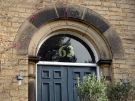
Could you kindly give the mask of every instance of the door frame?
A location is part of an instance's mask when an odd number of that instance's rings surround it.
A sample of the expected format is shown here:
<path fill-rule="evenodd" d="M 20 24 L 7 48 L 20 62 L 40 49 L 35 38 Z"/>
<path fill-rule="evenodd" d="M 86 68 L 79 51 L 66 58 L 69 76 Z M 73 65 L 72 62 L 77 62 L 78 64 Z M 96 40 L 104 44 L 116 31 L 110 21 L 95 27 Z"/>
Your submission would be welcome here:
<path fill-rule="evenodd" d="M 96 70 L 97 78 L 100 79 L 99 68 L 99 66 L 95 63 L 76 63 L 62 62 L 52 62 L 44 61 L 40 61 L 36 64 L 36 72 L 35 70 L 36 76 L 36 101 L 38 101 L 37 98 L 37 70 L 38 66 L 37 65 L 53 65 L 57 66 L 55 65 L 60 66 L 72 66 L 76 67 L 81 66 L 92 66 L 96 68 Z"/>

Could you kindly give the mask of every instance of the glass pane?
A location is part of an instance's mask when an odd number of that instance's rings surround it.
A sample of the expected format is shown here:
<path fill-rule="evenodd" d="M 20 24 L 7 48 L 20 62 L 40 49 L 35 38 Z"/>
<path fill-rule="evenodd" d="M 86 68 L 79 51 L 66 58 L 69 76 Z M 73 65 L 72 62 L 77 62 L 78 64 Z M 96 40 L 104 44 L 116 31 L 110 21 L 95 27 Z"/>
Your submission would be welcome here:
<path fill-rule="evenodd" d="M 38 56 L 40 56 L 41 60 L 42 61 L 50 61 L 65 62 L 69 62 L 86 63 L 90 63 L 95 62 L 95 59 L 93 54 L 91 50 L 83 41 L 78 38 L 74 36 L 68 35 L 57 35 L 55 36 L 54 36 L 45 41 L 40 48 L 39 53 L 38 51 Z"/>

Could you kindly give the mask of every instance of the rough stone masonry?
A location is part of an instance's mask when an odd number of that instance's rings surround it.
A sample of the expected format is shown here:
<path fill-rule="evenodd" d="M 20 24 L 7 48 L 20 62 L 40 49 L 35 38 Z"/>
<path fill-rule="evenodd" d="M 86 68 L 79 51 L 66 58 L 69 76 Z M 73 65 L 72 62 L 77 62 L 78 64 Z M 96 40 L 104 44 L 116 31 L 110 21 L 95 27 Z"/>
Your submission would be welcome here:
<path fill-rule="evenodd" d="M 121 39 L 124 50 L 124 57 L 122 58 L 113 59 L 113 61 L 111 67 L 112 72 L 111 74 L 114 82 L 120 79 L 127 79 L 131 80 L 135 79 L 135 0 L 0 0 L 0 101 L 28 101 L 28 55 L 19 55 L 15 54 L 14 49 L 19 47 L 15 42 L 14 44 L 14 40 L 18 33 L 18 31 L 20 27 L 25 20 L 36 12 L 45 7 L 51 4 L 51 5 L 59 3 L 63 4 L 64 3 L 68 3 L 75 4 L 87 7 L 99 14 L 106 19 L 107 19 L 110 24 L 115 30 L 120 38 Z M 20 73 L 20 72 L 23 74 L 24 78 L 23 82 L 21 86 L 18 86 L 18 82 L 16 80 L 16 75 Z"/>

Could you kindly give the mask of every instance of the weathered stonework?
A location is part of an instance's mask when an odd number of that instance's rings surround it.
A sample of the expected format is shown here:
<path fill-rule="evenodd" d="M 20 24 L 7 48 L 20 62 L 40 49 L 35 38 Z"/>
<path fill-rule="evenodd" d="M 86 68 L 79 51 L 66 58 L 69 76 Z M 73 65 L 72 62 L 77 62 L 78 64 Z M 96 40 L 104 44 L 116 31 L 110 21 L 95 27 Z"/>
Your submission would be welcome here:
<path fill-rule="evenodd" d="M 15 50 L 19 50 L 21 44 L 15 43 L 15 38 L 19 35 L 21 26 L 24 22 L 28 21 L 31 17 L 41 10 L 46 8 L 50 9 L 50 5 L 62 5 L 66 8 L 67 4 L 74 5 L 79 5 L 76 7 L 82 7 L 82 10 L 83 11 L 85 7 L 90 9 L 92 10 L 104 18 L 109 22 L 110 27 L 116 31 L 117 35 L 122 43 L 122 45 L 123 46 L 119 45 L 119 41 L 117 41 L 109 39 L 110 37 L 105 40 L 109 40 L 113 46 L 112 48 L 111 46 L 112 51 L 115 52 L 115 48 L 125 49 L 124 50 L 124 56 L 121 56 L 121 54 L 117 54 L 113 55 L 113 57 L 116 57 L 112 59 L 111 69 L 110 71 L 107 69 L 108 65 L 102 65 L 101 68 L 104 73 L 108 76 L 109 74 L 105 72 L 110 72 L 111 70 L 112 81 L 117 81 L 120 79 L 128 79 L 132 80 L 135 79 L 135 12 L 135 0 L 0 0 L 0 99 L 2 99 L 2 101 L 28 101 L 28 82 L 29 80 L 33 80 L 34 76 L 30 78 L 29 79 L 28 70 L 29 72 L 28 63 L 29 65 L 28 56 L 30 54 L 16 54 Z M 21 86 L 19 86 L 15 76 L 19 74 L 21 72 L 24 77 L 24 79 Z M 85 18 L 84 13 L 80 13 L 76 12 L 78 16 L 75 16 L 73 12 L 73 14 L 64 13 L 66 14 L 62 16 L 66 16 L 68 15 L 72 17 L 72 16 L 76 18 Z M 33 33 L 38 29 L 33 25 L 28 28 L 31 33 L 31 28 L 33 32 Z M 59 11 L 57 11 L 55 15 L 52 17 L 58 17 L 63 15 L 59 15 Z M 106 31 L 102 30 L 99 32 L 104 32 L 104 36 L 109 37 L 106 35 Z M 119 52 L 117 53 L 121 53 L 123 50 L 119 50 Z M 54 9 L 56 11 L 57 6 L 55 6 Z M 24 50 L 22 47 L 22 52 L 24 52 Z M 72 11 L 72 8 L 68 10 Z M 101 28 L 101 26 L 100 26 L 96 28 Z M 117 48 L 117 45 L 121 46 Z M 75 8 L 77 9 L 81 9 L 81 8 Z M 31 20 L 35 19 L 33 17 Z M 94 24 L 98 24 L 98 22 Z M 25 42 L 28 41 L 27 39 Z M 27 42 L 26 45 L 28 45 Z M 52 15 L 53 11 L 51 14 Z M 114 46 L 113 44 L 114 41 Z"/>

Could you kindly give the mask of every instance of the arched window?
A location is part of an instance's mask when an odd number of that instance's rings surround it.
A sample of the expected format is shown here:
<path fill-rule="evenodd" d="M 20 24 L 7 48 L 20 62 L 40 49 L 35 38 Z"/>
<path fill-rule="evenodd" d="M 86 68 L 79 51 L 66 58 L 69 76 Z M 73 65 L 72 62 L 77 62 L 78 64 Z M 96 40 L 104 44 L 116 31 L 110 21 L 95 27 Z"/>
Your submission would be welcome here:
<path fill-rule="evenodd" d="M 88 45 L 83 41 L 79 38 L 72 35 L 64 34 L 59 34 L 61 35 L 56 35 L 51 37 L 44 42 L 41 46 L 38 52 L 38 56 L 39 56 L 41 61 L 48 61 L 65 62 L 82 63 L 95 63 L 95 57 L 92 51 Z"/>

